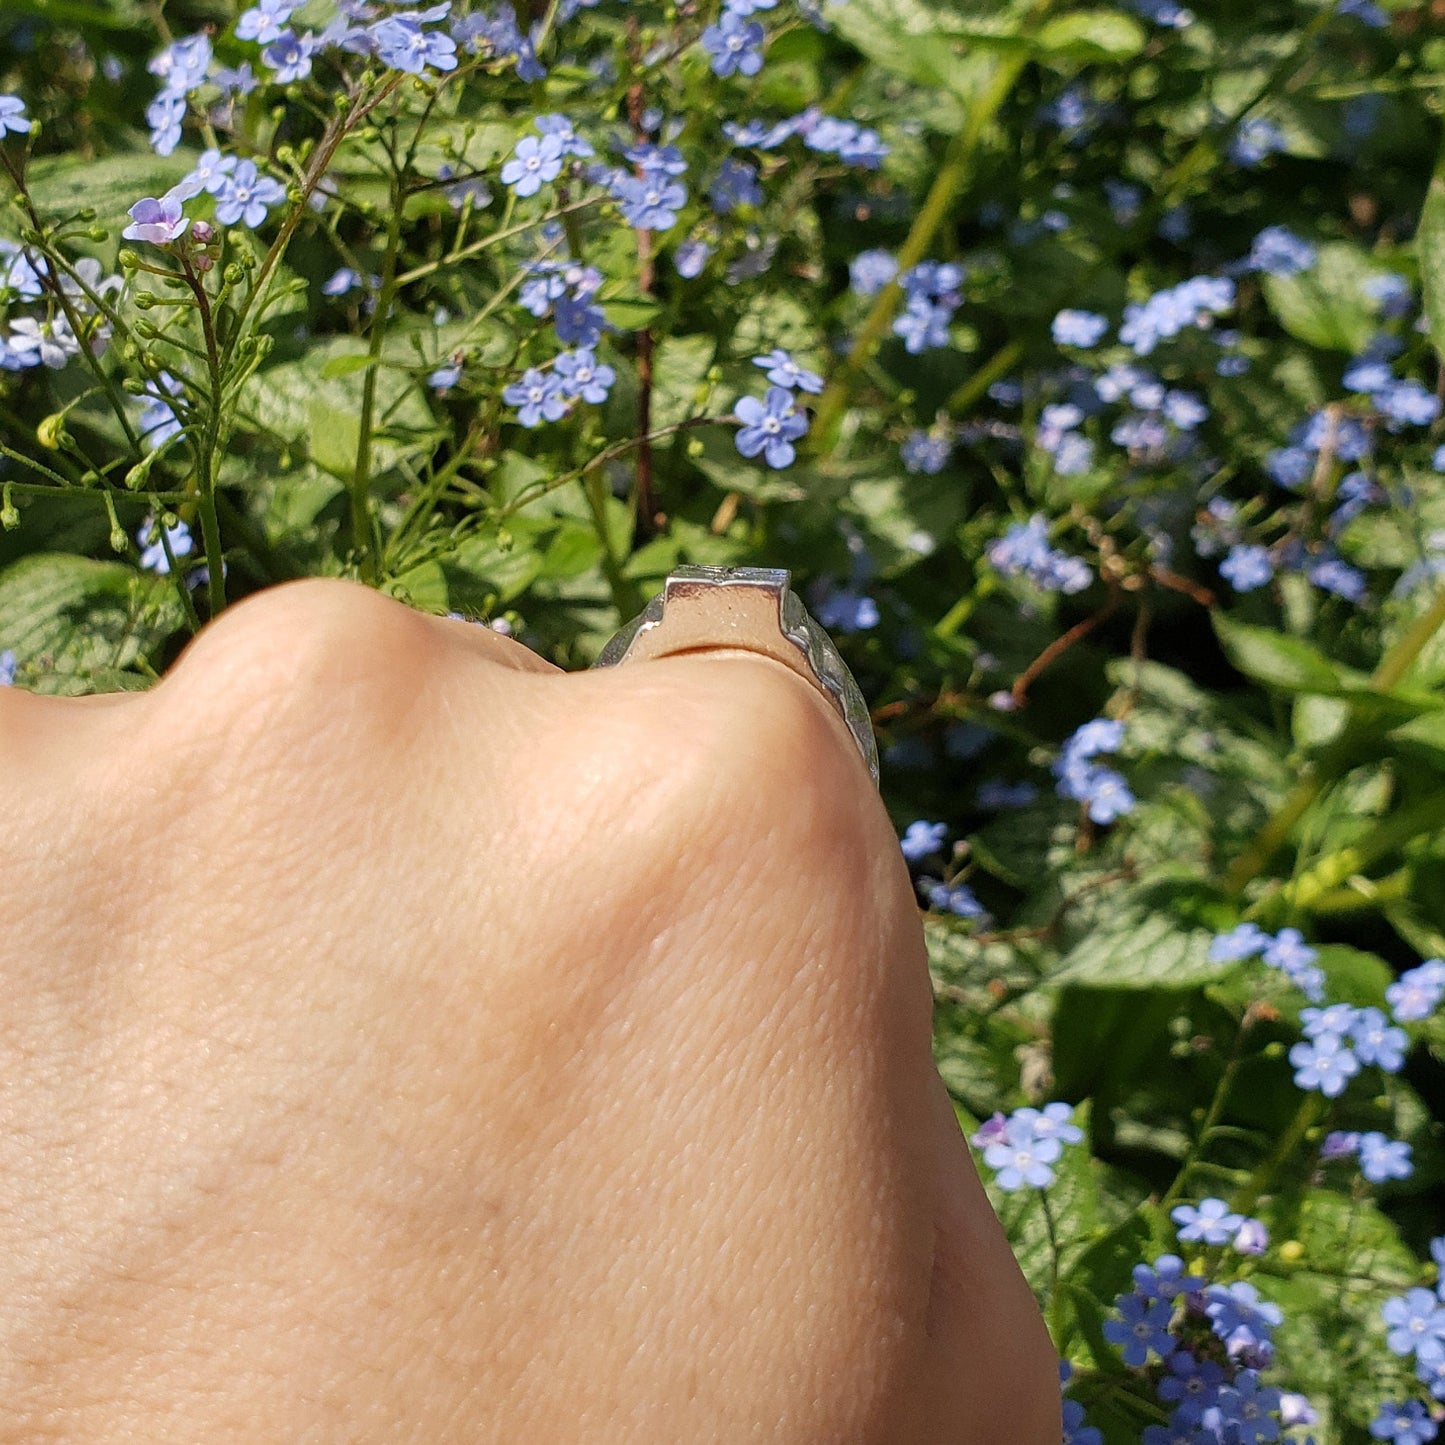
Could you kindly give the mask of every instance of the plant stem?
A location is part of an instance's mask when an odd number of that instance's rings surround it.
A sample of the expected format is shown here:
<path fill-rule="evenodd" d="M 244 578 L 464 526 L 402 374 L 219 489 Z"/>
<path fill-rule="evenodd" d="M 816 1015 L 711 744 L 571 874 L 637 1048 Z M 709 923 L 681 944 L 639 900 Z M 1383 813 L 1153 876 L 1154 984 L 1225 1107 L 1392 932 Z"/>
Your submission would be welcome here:
<path fill-rule="evenodd" d="M 1048 1325 L 1056 1347 L 1063 1342 L 1063 1295 L 1060 1289 L 1061 1257 L 1056 1225 L 1051 1204 L 1046 1189 L 1040 1189 L 1039 1194 L 1049 1242 L 1051 1259 L 1048 1311 Z"/>
<path fill-rule="evenodd" d="M 580 478 L 602 551 L 602 569 L 620 616 L 625 622 L 643 609 L 644 601 L 636 584 L 625 576 L 621 566 L 613 551 L 606 513 L 608 494 L 605 476 L 599 469 Z"/>
<path fill-rule="evenodd" d="M 958 133 L 952 138 L 939 171 L 897 257 L 899 276 L 925 258 L 937 233 L 969 177 L 982 135 L 1007 99 L 1026 63 L 1026 57 L 1005 57 L 997 62 L 988 83 L 974 100 Z M 836 445 L 842 421 L 859 371 L 887 333 L 904 293 L 896 277 L 879 292 L 846 359 L 820 399 L 813 427 L 811 450 L 816 454 L 825 454 Z"/>
<path fill-rule="evenodd" d="M 1276 1148 L 1251 1174 L 1240 1194 L 1232 1202 L 1232 1209 L 1243 1214 L 1250 1214 L 1259 1200 L 1272 1184 L 1283 1165 L 1299 1146 L 1308 1132 L 1324 1113 L 1325 1105 L 1320 1094 L 1310 1092 L 1305 1094 L 1295 1115 Z"/>
<path fill-rule="evenodd" d="M 387 233 L 381 281 L 369 339 L 369 363 L 364 374 L 356 459 L 349 485 L 351 538 L 362 580 L 373 586 L 377 580 L 377 557 L 373 540 L 369 493 L 371 479 L 372 433 L 374 424 L 377 382 L 388 317 L 397 292 L 397 264 L 401 239 L 403 201 L 401 173 L 393 175 Z"/>
<path fill-rule="evenodd" d="M 1265 868 L 1327 783 L 1350 765 L 1362 739 L 1361 713 L 1352 707 L 1342 730 L 1306 772 L 1278 810 L 1266 822 L 1249 848 L 1234 862 L 1225 880 L 1226 891 L 1237 897 Z M 1445 623 L 1445 589 L 1384 655 L 1370 681 L 1373 690 L 1386 693 L 1398 684 L 1430 640 Z"/>

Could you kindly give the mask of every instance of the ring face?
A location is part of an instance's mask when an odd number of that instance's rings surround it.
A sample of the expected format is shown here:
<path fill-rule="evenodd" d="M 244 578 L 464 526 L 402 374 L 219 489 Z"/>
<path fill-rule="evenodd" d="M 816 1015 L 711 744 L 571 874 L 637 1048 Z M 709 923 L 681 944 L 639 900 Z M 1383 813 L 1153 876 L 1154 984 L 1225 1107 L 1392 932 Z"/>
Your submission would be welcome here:
<path fill-rule="evenodd" d="M 818 688 L 841 715 L 857 745 L 876 786 L 879 781 L 878 755 L 867 705 L 855 681 L 826 631 L 812 618 L 791 586 L 788 569 L 680 565 L 668 575 L 662 591 L 606 644 L 593 666 L 601 667 L 707 649 L 734 647 L 770 657 L 790 668 Z"/>

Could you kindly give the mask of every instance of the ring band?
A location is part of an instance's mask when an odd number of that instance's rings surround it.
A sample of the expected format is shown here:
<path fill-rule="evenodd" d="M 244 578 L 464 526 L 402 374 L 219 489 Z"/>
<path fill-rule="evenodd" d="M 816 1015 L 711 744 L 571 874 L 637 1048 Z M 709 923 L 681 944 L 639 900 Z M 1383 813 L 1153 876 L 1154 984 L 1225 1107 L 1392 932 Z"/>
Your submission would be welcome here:
<path fill-rule="evenodd" d="M 733 648 L 765 656 L 782 663 L 818 689 L 841 716 L 860 751 L 875 786 L 879 783 L 878 754 L 866 701 L 833 642 L 791 589 L 788 569 L 679 565 L 667 576 L 662 591 L 606 644 L 593 666 L 601 667 L 710 649 Z"/>

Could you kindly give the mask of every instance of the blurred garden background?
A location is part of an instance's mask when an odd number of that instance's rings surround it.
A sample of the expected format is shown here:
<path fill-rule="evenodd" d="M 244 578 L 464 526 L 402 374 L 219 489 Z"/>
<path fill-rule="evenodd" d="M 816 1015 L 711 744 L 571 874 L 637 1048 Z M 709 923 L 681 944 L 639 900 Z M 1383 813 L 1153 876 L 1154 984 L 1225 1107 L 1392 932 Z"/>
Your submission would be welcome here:
<path fill-rule="evenodd" d="M 63 694 L 148 687 L 206 619 L 254 591 L 302 575 L 341 575 L 515 636 L 565 667 L 585 667 L 679 563 L 784 566 L 859 678 L 881 740 L 883 793 L 916 879 L 936 982 L 936 1055 L 990 1191 L 1066 1360 L 1066 1438 L 1082 1445 L 1428 1442 L 1445 1406 L 1445 424 L 1439 347 L 1445 346 L 1445 6 L 1402 0 L 1128 0 L 1100 7 L 1054 0 L 541 0 L 404 7 L 379 0 L 3 0 L 0 31 L 0 683 Z"/>

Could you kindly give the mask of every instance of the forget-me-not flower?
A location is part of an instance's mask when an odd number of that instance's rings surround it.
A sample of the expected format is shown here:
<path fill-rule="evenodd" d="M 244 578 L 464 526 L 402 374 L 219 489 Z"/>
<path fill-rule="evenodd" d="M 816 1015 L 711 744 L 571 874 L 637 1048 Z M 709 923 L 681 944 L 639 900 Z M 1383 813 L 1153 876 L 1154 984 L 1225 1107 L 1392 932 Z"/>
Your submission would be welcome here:
<path fill-rule="evenodd" d="M 743 457 L 753 458 L 762 453 L 768 466 L 777 469 L 789 466 L 797 455 L 793 443 L 808 430 L 808 418 L 795 408 L 793 393 L 785 388 L 771 385 L 764 400 L 749 396 L 741 397 L 735 407 L 735 414 L 743 424 L 735 439 L 736 448 Z"/>

